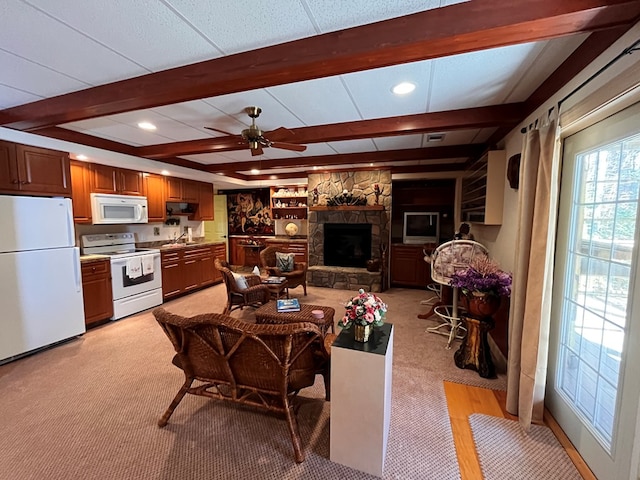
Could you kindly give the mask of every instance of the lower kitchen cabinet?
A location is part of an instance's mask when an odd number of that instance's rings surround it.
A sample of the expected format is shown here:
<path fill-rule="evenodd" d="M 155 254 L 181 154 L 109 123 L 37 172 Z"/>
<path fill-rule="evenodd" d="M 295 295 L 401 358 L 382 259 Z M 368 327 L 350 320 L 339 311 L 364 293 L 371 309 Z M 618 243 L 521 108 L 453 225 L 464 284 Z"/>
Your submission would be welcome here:
<path fill-rule="evenodd" d="M 213 259 L 217 256 L 222 260 L 226 259 L 226 248 L 224 244 L 216 245 L 176 247 L 168 251 L 161 251 L 163 298 L 166 299 L 217 283 L 222 280 L 221 274 L 215 268 Z"/>
<path fill-rule="evenodd" d="M 424 261 L 423 245 L 392 244 L 391 249 L 390 267 L 391 281 L 391 286 L 412 287 L 425 288 L 428 283 L 431 283 L 430 272 L 430 264 Z"/>
<path fill-rule="evenodd" d="M 91 326 L 99 322 L 109 319 L 113 316 L 113 305 L 110 261 L 106 259 L 102 260 L 89 262 L 81 265 L 85 322 L 86 326 Z"/>

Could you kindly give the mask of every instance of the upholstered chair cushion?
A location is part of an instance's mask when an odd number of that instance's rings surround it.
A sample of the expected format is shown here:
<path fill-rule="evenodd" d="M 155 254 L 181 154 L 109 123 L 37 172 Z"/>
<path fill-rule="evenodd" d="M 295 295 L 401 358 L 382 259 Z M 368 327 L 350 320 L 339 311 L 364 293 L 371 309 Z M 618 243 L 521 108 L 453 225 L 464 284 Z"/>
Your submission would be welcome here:
<path fill-rule="evenodd" d="M 294 265 L 295 257 L 293 253 L 286 253 L 276 252 L 276 267 L 283 272 L 290 272 L 294 269 Z"/>
<path fill-rule="evenodd" d="M 235 280 L 237 288 L 240 290 L 245 290 L 248 288 L 248 284 L 246 279 L 243 275 L 233 272 L 231 272 Z"/>

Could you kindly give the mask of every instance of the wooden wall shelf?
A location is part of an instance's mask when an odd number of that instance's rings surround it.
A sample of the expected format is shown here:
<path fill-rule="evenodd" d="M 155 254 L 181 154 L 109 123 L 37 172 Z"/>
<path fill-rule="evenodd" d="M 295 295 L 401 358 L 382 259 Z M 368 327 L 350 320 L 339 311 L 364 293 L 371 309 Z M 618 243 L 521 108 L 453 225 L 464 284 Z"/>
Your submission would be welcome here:
<path fill-rule="evenodd" d="M 351 205 L 329 206 L 323 205 L 321 206 L 310 206 L 309 209 L 311 211 L 356 211 L 361 210 L 380 211 L 384 211 L 384 205 L 365 205 L 361 206 Z"/>

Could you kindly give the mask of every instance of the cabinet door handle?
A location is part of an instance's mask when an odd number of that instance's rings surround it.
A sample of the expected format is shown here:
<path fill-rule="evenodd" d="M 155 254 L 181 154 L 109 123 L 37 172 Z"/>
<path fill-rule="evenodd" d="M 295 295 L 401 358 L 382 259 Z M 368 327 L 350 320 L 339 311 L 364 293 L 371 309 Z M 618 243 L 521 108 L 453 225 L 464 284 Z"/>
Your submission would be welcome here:
<path fill-rule="evenodd" d="M 10 183 L 15 184 L 19 184 L 22 183 L 18 180 L 14 180 Z"/>

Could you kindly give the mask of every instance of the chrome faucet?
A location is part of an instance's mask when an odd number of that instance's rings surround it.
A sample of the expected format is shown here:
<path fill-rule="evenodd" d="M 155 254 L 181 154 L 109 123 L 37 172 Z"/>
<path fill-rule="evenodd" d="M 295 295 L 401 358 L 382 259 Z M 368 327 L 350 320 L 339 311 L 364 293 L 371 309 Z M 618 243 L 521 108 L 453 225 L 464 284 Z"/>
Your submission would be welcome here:
<path fill-rule="evenodd" d="M 176 233 L 174 233 L 174 236 L 173 243 L 178 243 L 180 239 L 187 235 L 187 232 L 185 232 L 180 235 L 181 236 L 176 237 Z"/>

